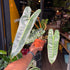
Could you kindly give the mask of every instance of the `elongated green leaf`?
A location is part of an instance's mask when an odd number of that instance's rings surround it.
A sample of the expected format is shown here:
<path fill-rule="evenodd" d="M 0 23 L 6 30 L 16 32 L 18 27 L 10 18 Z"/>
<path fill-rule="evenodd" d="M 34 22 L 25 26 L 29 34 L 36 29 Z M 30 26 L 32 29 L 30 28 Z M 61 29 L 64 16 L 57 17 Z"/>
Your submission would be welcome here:
<path fill-rule="evenodd" d="M 37 29 L 33 29 L 28 38 L 26 41 L 26 44 L 34 42 L 34 40 L 38 38 L 44 34 L 46 32 L 41 28 Z"/>
<path fill-rule="evenodd" d="M 0 50 L 0 54 L 7 54 L 7 52 L 2 50 Z"/>
<path fill-rule="evenodd" d="M 33 27 L 36 20 L 41 11 L 40 9 L 38 10 L 30 17 L 31 11 L 30 7 L 26 7 L 20 20 L 19 26 L 17 32 L 13 45 L 11 55 L 12 58 L 18 54 L 21 50 L 25 44 L 26 41 L 29 35 L 31 30 L 32 30 L 32 26 Z"/>
<path fill-rule="evenodd" d="M 47 49 L 48 47 L 48 58 L 50 63 L 54 60 L 52 59 L 53 57 L 53 48 L 54 44 L 53 41 L 54 43 L 53 38 L 54 40 L 53 35 L 53 30 L 51 28 L 48 33 L 48 44 Z"/>
<path fill-rule="evenodd" d="M 58 46 L 60 37 L 59 32 L 58 30 L 55 30 L 54 36 L 53 34 L 53 29 L 50 29 L 48 33 L 48 58 L 50 63 L 53 64 L 56 59 L 58 52 Z"/>
<path fill-rule="evenodd" d="M 58 53 L 58 49 L 59 43 L 60 35 L 58 30 L 55 30 L 54 39 L 54 51 L 53 55 L 54 53 L 54 57 L 53 61 L 55 61 Z"/>

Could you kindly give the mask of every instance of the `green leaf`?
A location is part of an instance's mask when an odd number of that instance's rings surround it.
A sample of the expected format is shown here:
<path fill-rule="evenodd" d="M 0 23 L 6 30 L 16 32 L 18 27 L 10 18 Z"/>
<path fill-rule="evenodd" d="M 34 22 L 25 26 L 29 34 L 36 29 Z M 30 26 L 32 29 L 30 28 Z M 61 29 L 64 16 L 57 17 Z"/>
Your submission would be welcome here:
<path fill-rule="evenodd" d="M 58 30 L 55 30 L 54 39 L 54 58 L 55 56 L 54 60 L 55 62 L 58 52 L 58 48 L 59 44 L 60 34 Z"/>
<path fill-rule="evenodd" d="M 3 59 L 1 59 L 0 62 L 0 70 L 4 70 L 4 69 L 9 63 Z"/>
<path fill-rule="evenodd" d="M 48 33 L 48 48 L 47 46 L 48 50 L 48 58 L 50 63 L 51 63 L 53 59 L 52 60 L 53 56 L 53 45 L 54 47 L 53 41 L 54 43 L 53 38 L 54 40 L 53 34 L 53 30 L 51 28 Z"/>
<path fill-rule="evenodd" d="M 34 42 L 34 40 L 38 38 L 44 34 L 46 32 L 41 28 L 37 29 L 33 29 L 28 38 L 26 41 L 26 44 Z"/>
<path fill-rule="evenodd" d="M 45 26 L 44 24 L 46 24 L 47 26 L 48 20 L 49 19 L 42 19 L 41 21 L 41 25 L 44 30 Z"/>
<path fill-rule="evenodd" d="M 48 22 L 48 19 L 45 19 L 45 24 L 49 23 Z"/>
<path fill-rule="evenodd" d="M 2 50 L 0 50 L 0 54 L 7 54 L 7 52 Z"/>
<path fill-rule="evenodd" d="M 41 21 L 41 25 L 44 30 L 45 26 L 45 24 L 44 26 L 45 20 L 43 18 Z"/>
<path fill-rule="evenodd" d="M 22 53 L 19 53 L 19 54 L 15 56 L 15 57 L 11 59 L 11 62 L 13 62 L 21 58 L 22 58 Z"/>
<path fill-rule="evenodd" d="M 0 67 L 3 63 L 3 59 L 0 59 Z"/>
<path fill-rule="evenodd" d="M 3 58 L 2 59 L 7 62 L 11 61 L 10 60 L 10 57 L 8 56 L 3 56 Z"/>
<path fill-rule="evenodd" d="M 40 9 L 35 12 L 34 13 L 30 18 L 31 10 L 31 8 L 30 7 L 26 7 L 21 18 L 20 19 L 19 25 L 15 39 L 13 45 L 11 54 L 11 58 L 12 58 L 18 54 L 21 50 L 25 44 L 26 41 L 32 29 L 37 18 L 41 11 Z"/>
<path fill-rule="evenodd" d="M 55 30 L 54 36 L 53 33 L 53 29 L 50 29 L 48 33 L 48 58 L 50 63 L 53 64 L 55 62 L 58 52 L 59 39 L 60 39 L 59 31 L 57 30 Z"/>

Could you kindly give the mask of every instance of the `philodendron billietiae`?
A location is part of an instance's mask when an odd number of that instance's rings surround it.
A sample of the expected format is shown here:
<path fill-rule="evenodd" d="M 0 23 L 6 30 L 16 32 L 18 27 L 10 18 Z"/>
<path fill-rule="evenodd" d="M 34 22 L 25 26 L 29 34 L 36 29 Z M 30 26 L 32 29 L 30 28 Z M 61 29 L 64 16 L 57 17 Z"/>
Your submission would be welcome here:
<path fill-rule="evenodd" d="M 48 58 L 50 63 L 53 64 L 55 61 L 58 53 L 58 49 L 59 41 L 60 37 L 59 30 L 55 30 L 54 35 L 53 33 L 53 29 L 49 29 L 48 36 L 48 43 L 47 47 L 48 51 Z"/>
<path fill-rule="evenodd" d="M 21 50 L 25 44 L 26 41 L 32 29 L 37 18 L 41 11 L 40 9 L 36 10 L 30 18 L 31 12 L 31 8 L 30 7 L 26 7 L 21 17 L 19 22 L 19 26 L 17 31 L 15 39 L 13 43 L 11 55 L 12 58 L 18 54 Z"/>

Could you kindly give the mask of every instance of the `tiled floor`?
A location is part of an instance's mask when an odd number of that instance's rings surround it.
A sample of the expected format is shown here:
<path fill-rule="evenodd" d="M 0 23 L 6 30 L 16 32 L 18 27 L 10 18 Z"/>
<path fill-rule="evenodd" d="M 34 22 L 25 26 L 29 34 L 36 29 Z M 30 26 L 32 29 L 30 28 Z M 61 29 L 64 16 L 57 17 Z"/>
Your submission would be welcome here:
<path fill-rule="evenodd" d="M 53 65 L 50 64 L 48 60 L 47 53 L 47 48 L 45 46 L 42 53 L 42 70 L 67 70 L 67 64 L 65 64 L 63 56 L 63 54 L 61 54 L 60 51 L 55 62 Z"/>

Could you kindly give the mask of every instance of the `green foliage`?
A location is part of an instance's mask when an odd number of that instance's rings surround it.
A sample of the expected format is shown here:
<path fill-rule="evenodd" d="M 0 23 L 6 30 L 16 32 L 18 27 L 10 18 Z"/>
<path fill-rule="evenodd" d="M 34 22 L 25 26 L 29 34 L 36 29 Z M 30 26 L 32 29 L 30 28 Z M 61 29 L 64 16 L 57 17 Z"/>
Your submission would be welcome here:
<path fill-rule="evenodd" d="M 9 64 L 10 58 L 6 55 L 1 54 L 0 57 L 1 58 L 0 61 L 0 70 L 2 70 Z"/>
<path fill-rule="evenodd" d="M 34 40 L 38 38 L 44 34 L 46 32 L 41 28 L 37 29 L 33 29 L 28 38 L 26 41 L 26 44 L 34 42 Z"/>
<path fill-rule="evenodd" d="M 21 50 L 25 44 L 26 41 L 32 29 L 32 27 L 33 27 L 36 20 L 41 11 L 39 8 L 36 12 L 35 11 L 31 17 L 30 18 L 31 12 L 31 8 L 30 7 L 26 7 L 21 18 L 20 19 L 19 25 L 15 39 L 13 45 L 11 54 L 11 58 L 12 58 L 18 54 Z"/>
<path fill-rule="evenodd" d="M 48 33 L 48 48 L 47 46 L 48 52 L 48 58 L 50 63 L 53 64 L 56 59 L 58 52 L 59 39 L 60 39 L 59 31 L 57 30 L 56 29 L 54 35 L 53 33 L 53 29 L 50 29 Z"/>
<path fill-rule="evenodd" d="M 7 62 L 2 59 L 0 61 L 0 70 L 3 70 L 8 64 L 8 62 Z"/>
<path fill-rule="evenodd" d="M 7 52 L 2 50 L 0 50 L 0 54 L 7 54 Z"/>
<path fill-rule="evenodd" d="M 41 21 L 41 25 L 44 30 L 45 27 L 45 23 L 47 26 L 48 20 L 49 19 L 42 19 Z"/>
<path fill-rule="evenodd" d="M 22 54 L 20 53 L 12 59 L 10 59 L 10 56 L 5 55 L 1 54 L 0 57 L 1 58 L 0 61 L 0 70 L 3 70 L 8 64 L 17 60 L 21 58 L 22 56 Z"/>
<path fill-rule="evenodd" d="M 21 58 L 22 58 L 22 53 L 19 53 L 19 54 L 14 57 L 14 58 L 9 61 L 12 62 L 13 62 Z"/>
<path fill-rule="evenodd" d="M 29 65 L 27 69 L 28 70 L 41 70 L 37 67 L 36 66 L 36 61 L 34 60 L 32 60 Z"/>
<path fill-rule="evenodd" d="M 6 55 L 1 54 L 0 57 L 1 58 L 0 61 L 0 70 L 3 70 L 9 63 L 10 58 Z"/>

